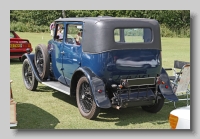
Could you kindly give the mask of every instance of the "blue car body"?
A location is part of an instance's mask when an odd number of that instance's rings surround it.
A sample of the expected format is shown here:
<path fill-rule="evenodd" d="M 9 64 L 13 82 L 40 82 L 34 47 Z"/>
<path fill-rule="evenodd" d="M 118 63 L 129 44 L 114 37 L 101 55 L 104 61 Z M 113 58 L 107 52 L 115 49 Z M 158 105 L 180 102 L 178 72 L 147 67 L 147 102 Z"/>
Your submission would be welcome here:
<path fill-rule="evenodd" d="M 135 106 L 143 106 L 145 110 L 154 112 L 146 107 L 155 105 L 159 99 L 167 99 L 171 101 L 176 101 L 178 100 L 173 91 L 166 71 L 162 67 L 161 44 L 159 23 L 155 20 L 151 19 L 124 18 L 102 17 L 88 17 L 86 18 L 64 18 L 55 20 L 56 24 L 63 24 L 64 33 L 62 41 L 57 39 L 56 31 L 53 39 L 49 40 L 47 48 L 50 62 L 49 73 L 48 78 L 42 79 L 38 73 L 37 67 L 34 63 L 34 54 L 24 54 L 23 59 L 28 59 L 36 80 L 53 88 L 72 96 L 76 96 L 77 88 L 77 84 L 80 78 L 84 76 L 87 78 L 95 103 L 99 108 L 108 108 L 113 107 L 118 108 L 123 108 Z M 77 45 L 75 36 L 72 38 L 70 44 L 67 33 L 75 31 L 72 29 L 68 29 L 72 26 L 81 26 L 82 30 L 82 40 L 80 45 Z M 133 37 L 137 38 L 142 31 L 142 41 L 136 42 L 126 42 L 130 35 L 131 31 Z M 128 31 L 129 35 L 125 35 Z M 65 89 L 61 89 L 64 85 Z M 155 110 L 157 113 L 161 108 L 159 110 Z M 55 83 L 56 81 L 56 85 L 52 85 Z"/>

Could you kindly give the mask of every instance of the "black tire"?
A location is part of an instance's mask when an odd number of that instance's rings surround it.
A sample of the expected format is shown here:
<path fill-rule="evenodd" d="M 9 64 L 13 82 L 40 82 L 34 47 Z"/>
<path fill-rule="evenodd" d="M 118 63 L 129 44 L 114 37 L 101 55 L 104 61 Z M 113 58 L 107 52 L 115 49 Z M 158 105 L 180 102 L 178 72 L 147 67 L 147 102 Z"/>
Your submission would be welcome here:
<path fill-rule="evenodd" d="M 90 86 L 86 77 L 84 76 L 80 78 L 77 85 L 76 92 L 76 99 L 78 107 L 78 108 L 80 112 L 83 117 L 91 120 L 96 118 L 100 111 L 100 109 L 96 104 L 94 100 L 93 95 L 91 91 Z"/>
<path fill-rule="evenodd" d="M 142 106 L 142 108 L 143 110 L 151 113 L 155 113 L 159 112 L 162 108 L 164 104 L 165 99 L 162 95 L 160 100 L 159 98 L 158 101 L 158 102 L 153 105 L 147 106 Z"/>
<path fill-rule="evenodd" d="M 39 74 L 39 75 L 42 80 L 46 80 L 48 78 L 50 71 L 50 60 L 48 50 L 46 46 L 45 45 L 39 44 L 35 49 L 35 54 L 34 59 L 35 65 Z"/>
<path fill-rule="evenodd" d="M 37 81 L 30 65 L 28 59 L 25 59 L 23 62 L 22 71 L 22 75 L 24 84 L 26 88 L 27 89 L 31 91 L 35 91 L 38 85 L 38 81 Z"/>

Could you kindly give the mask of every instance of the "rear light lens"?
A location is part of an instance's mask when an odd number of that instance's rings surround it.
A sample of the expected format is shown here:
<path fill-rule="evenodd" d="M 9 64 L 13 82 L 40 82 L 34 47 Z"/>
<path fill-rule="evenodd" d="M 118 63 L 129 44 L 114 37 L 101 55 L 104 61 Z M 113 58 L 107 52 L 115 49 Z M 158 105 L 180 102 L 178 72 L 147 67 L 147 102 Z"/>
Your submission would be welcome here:
<path fill-rule="evenodd" d="M 31 48 L 31 44 L 29 42 L 28 47 L 29 48 Z"/>
<path fill-rule="evenodd" d="M 162 83 L 161 79 L 158 77 L 157 78 L 156 82 L 158 85 Z"/>
<path fill-rule="evenodd" d="M 31 48 L 31 44 L 29 43 L 23 43 L 22 46 L 23 47 Z"/>
<path fill-rule="evenodd" d="M 169 87 L 170 86 L 166 85 L 164 81 L 162 81 L 158 76 L 156 81 L 157 85 L 163 84 L 164 86 L 165 84 L 165 88 L 168 89 Z"/>
<path fill-rule="evenodd" d="M 100 89 L 97 91 L 100 93 L 102 93 L 102 90 Z"/>
<path fill-rule="evenodd" d="M 122 85 L 118 85 L 118 86 L 121 90 L 123 87 Z"/>
<path fill-rule="evenodd" d="M 171 129 L 176 129 L 176 128 L 178 121 L 178 117 L 172 114 L 170 114 L 169 119 L 169 121 Z"/>

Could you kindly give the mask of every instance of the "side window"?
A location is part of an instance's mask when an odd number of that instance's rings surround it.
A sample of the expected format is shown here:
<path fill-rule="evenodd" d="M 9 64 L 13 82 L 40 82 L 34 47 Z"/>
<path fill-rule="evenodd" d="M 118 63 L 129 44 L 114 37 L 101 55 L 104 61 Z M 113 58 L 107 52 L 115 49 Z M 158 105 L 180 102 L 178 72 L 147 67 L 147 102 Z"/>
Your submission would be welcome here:
<path fill-rule="evenodd" d="M 81 45 L 82 37 L 82 25 L 80 24 L 69 24 L 67 27 L 66 43 L 71 44 L 77 45 Z"/>
<path fill-rule="evenodd" d="M 144 43 L 151 42 L 152 40 L 152 32 L 150 28 L 123 28 L 121 29 L 115 29 L 114 32 L 114 36 L 115 42 L 131 43 Z"/>
<path fill-rule="evenodd" d="M 120 40 L 120 30 L 119 29 L 115 29 L 114 32 L 114 36 L 115 42 L 119 42 Z"/>
<path fill-rule="evenodd" d="M 63 23 L 56 23 L 55 34 L 54 39 L 59 42 L 62 42 L 63 40 L 64 27 Z"/>

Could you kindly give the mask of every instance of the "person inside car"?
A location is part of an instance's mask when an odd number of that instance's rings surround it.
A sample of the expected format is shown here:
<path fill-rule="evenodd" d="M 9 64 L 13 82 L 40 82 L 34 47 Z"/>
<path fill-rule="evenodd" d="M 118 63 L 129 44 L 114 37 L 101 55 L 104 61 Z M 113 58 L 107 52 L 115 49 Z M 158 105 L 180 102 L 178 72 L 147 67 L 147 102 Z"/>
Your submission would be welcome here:
<path fill-rule="evenodd" d="M 80 30 L 76 36 L 76 41 L 77 45 L 80 45 L 81 44 L 82 36 L 82 32 Z"/>
<path fill-rule="evenodd" d="M 63 38 L 63 29 L 59 29 L 61 30 L 58 30 L 57 35 L 59 40 L 62 40 Z"/>

